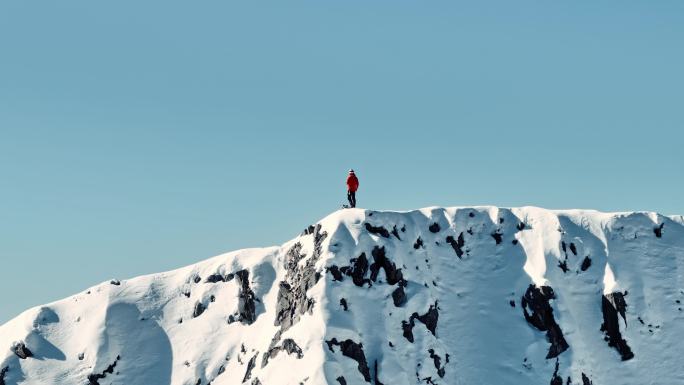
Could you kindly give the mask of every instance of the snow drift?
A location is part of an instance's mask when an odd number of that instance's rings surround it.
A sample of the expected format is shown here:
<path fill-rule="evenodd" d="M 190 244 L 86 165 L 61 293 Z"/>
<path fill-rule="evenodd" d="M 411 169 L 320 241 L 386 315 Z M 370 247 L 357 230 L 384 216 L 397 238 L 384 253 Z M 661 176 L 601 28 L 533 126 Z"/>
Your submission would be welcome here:
<path fill-rule="evenodd" d="M 235 251 L 179 270 L 121 281 L 113 279 L 67 299 L 29 310 L 0 328 L 0 384 L 200 385 L 243 384 L 374 384 L 397 385 L 420 384 L 684 384 L 680 355 L 684 331 L 684 228 L 681 217 L 668 217 L 652 213 L 604 213 L 593 211 L 551 211 L 533 207 L 517 208 L 475 207 L 471 208 L 432 208 L 400 213 L 352 209 L 335 212 L 281 247 Z"/>

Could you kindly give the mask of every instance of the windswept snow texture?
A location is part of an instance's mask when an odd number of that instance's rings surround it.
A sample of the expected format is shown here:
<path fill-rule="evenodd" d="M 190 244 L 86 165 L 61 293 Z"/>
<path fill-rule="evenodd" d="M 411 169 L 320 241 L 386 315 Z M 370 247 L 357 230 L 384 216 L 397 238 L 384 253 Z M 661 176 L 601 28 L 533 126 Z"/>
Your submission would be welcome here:
<path fill-rule="evenodd" d="M 341 210 L 306 228 L 302 235 L 279 247 L 235 251 L 179 270 L 127 280 L 113 279 L 69 298 L 28 311 L 0 327 L 0 384 L 205 385 L 431 384 L 458 385 L 483 384 L 523 385 L 572 384 L 684 384 L 684 367 L 680 364 L 684 335 L 684 225 L 681 218 L 648 213 L 603 213 L 592 211 L 551 211 L 533 207 L 517 208 L 473 207 L 469 208 L 430 208 L 409 212 L 381 212 L 356 209 Z"/>

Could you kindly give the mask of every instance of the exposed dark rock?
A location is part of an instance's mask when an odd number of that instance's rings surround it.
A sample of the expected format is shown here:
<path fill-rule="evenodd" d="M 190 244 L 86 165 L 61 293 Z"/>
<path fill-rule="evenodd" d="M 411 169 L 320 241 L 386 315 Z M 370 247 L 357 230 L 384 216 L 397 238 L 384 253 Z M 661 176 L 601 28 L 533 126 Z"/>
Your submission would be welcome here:
<path fill-rule="evenodd" d="M 5 382 L 5 377 L 8 371 L 9 371 L 9 367 L 5 367 L 1 369 L 0 370 L 0 385 L 6 385 Z"/>
<path fill-rule="evenodd" d="M 270 359 L 274 359 L 280 351 L 286 351 L 289 355 L 296 354 L 297 359 L 303 358 L 303 353 L 302 349 L 298 346 L 294 340 L 289 338 L 284 340 L 281 346 L 271 347 L 268 352 L 264 353 L 261 367 L 264 368 L 268 363 Z"/>
<path fill-rule="evenodd" d="M 111 285 L 118 286 L 121 284 L 120 280 L 116 279 L 112 279 L 110 282 Z"/>
<path fill-rule="evenodd" d="M 555 370 L 552 376 L 550 383 L 550 385 L 563 385 L 563 378 L 558 375 L 559 365 L 558 359 L 556 359 Z"/>
<path fill-rule="evenodd" d="M 548 286 L 543 286 L 539 288 L 533 285 L 530 285 L 521 300 L 521 304 L 525 318 L 529 324 L 541 331 L 546 331 L 547 340 L 551 343 L 548 353 L 546 357 L 547 359 L 556 357 L 569 348 L 569 346 L 564 337 L 562 331 L 556 322 L 553 315 L 553 310 L 549 301 L 556 298 L 552 288 Z"/>
<path fill-rule="evenodd" d="M 526 227 L 525 223 L 523 222 L 519 222 L 516 227 L 518 231 L 523 231 Z"/>
<path fill-rule="evenodd" d="M 516 239 L 514 239 L 513 241 L 512 239 L 512 244 L 515 245 L 516 245 L 520 242 Z"/>
<path fill-rule="evenodd" d="M 384 269 L 387 281 L 388 284 L 393 285 L 403 280 L 403 275 L 401 269 L 397 269 L 395 264 L 386 257 L 385 246 L 381 247 L 375 246 L 372 252 L 374 263 L 370 266 L 371 274 L 370 279 L 374 282 L 376 282 L 380 268 Z"/>
<path fill-rule="evenodd" d="M 503 235 L 500 231 L 499 229 L 491 234 L 492 238 L 494 238 L 497 245 L 501 244 Z"/>
<path fill-rule="evenodd" d="M 574 243 L 570 243 L 569 247 L 572 253 L 576 256 L 577 256 L 577 249 L 575 244 Z"/>
<path fill-rule="evenodd" d="M 462 258 L 463 254 L 464 254 L 463 249 L 462 249 L 465 243 L 464 239 L 463 232 L 461 232 L 456 240 L 455 238 L 454 240 L 453 236 L 447 236 L 446 238 L 446 242 L 450 244 L 456 253 L 458 257 L 458 258 Z"/>
<path fill-rule="evenodd" d="M 301 244 L 297 243 L 289 250 L 286 256 L 286 281 L 280 281 L 276 307 L 276 317 L 274 324 L 281 327 L 281 331 L 285 331 L 298 322 L 301 316 L 308 312 L 312 312 L 315 302 L 313 299 L 307 297 L 307 291 L 317 283 L 321 276 L 316 270 L 315 266 L 322 252 L 322 244 L 327 236 L 327 232 L 321 231 L 321 224 L 315 226 L 313 237 L 314 249 L 312 255 L 302 267 L 299 263 L 305 256 L 301 254 Z"/>
<path fill-rule="evenodd" d="M 664 226 L 664 223 L 662 223 L 658 226 L 654 227 L 653 231 L 657 238 L 661 238 L 662 236 L 662 230 Z"/>
<path fill-rule="evenodd" d="M 359 257 L 351 260 L 352 266 L 347 266 L 340 269 L 342 273 L 352 277 L 353 283 L 357 286 L 361 287 L 368 282 L 365 278 L 369 268 L 369 262 L 364 252 Z"/>
<path fill-rule="evenodd" d="M 242 270 L 235 273 L 240 289 L 238 296 L 239 300 L 238 308 L 239 316 L 239 321 L 244 324 L 249 325 L 253 323 L 256 319 L 256 312 L 255 295 L 250 287 L 249 278 L 249 272 L 246 270 Z"/>
<path fill-rule="evenodd" d="M 619 321 L 618 314 L 622 317 L 626 325 L 626 320 L 625 313 L 627 305 L 623 293 L 615 292 L 603 296 L 602 299 L 603 324 L 601 326 L 601 331 L 605 332 L 608 339 L 608 345 L 616 349 L 620 354 L 623 361 L 626 361 L 634 357 L 634 355 L 627 343 L 622 337 L 619 327 Z"/>
<path fill-rule="evenodd" d="M 580 271 L 585 271 L 591 266 L 592 262 L 592 260 L 588 257 L 590 256 L 586 256 L 583 260 L 580 269 L 582 270 Z"/>
<path fill-rule="evenodd" d="M 567 243 L 566 245 L 565 241 L 561 241 L 561 247 L 565 255 L 566 253 L 567 255 Z"/>
<path fill-rule="evenodd" d="M 11 349 L 14 354 L 18 357 L 23 360 L 33 357 L 33 353 L 27 347 L 24 342 L 19 342 L 15 344 L 14 344 Z"/>
<path fill-rule="evenodd" d="M 515 302 L 514 300 L 510 300 L 509 303 L 511 307 L 515 308 L 516 306 Z"/>
<path fill-rule="evenodd" d="M 409 342 L 413 343 L 414 341 L 413 330 L 412 332 L 414 325 L 415 327 L 415 321 L 414 323 L 413 318 L 409 318 L 409 321 L 402 320 L 402 325 L 403 335 Z"/>
<path fill-rule="evenodd" d="M 367 382 L 371 381 L 370 371 L 363 349 L 363 345 L 360 343 L 356 343 L 350 339 L 340 342 L 339 343 L 335 337 L 331 340 L 326 342 L 330 351 L 334 353 L 333 346 L 339 346 L 343 355 L 357 361 L 359 371 Z"/>
<path fill-rule="evenodd" d="M 564 260 L 560 261 L 559 262 L 558 267 L 565 273 L 567 273 L 569 270 L 567 263 L 567 256 Z"/>
<path fill-rule="evenodd" d="M 258 355 L 258 351 L 250 360 L 248 363 L 245 375 L 244 376 L 242 381 L 243 383 L 250 379 L 251 377 L 251 373 L 254 368 L 256 365 L 256 360 Z"/>
<path fill-rule="evenodd" d="M 338 266 L 334 265 L 329 266 L 331 267 L 326 268 L 326 271 L 331 273 L 333 277 L 333 281 L 343 281 L 343 276 Z"/>
<path fill-rule="evenodd" d="M 475 217 L 475 213 L 473 212 L 469 212 L 469 214 L 468 214 L 470 218 L 471 218 Z"/>
<path fill-rule="evenodd" d="M 407 300 L 405 292 L 403 287 L 399 286 L 393 291 L 392 296 L 394 304 L 396 307 L 400 307 L 404 305 L 405 304 Z"/>
<path fill-rule="evenodd" d="M 384 385 L 379 379 L 379 371 L 378 362 L 379 361 L 375 360 L 374 367 L 374 384 L 377 385 Z"/>
<path fill-rule="evenodd" d="M 417 316 L 416 318 L 425 325 L 430 332 L 434 335 L 436 334 L 436 329 L 438 321 L 438 303 L 435 301 L 435 305 L 431 305 L 429 309 L 425 314 Z"/>
<path fill-rule="evenodd" d="M 347 383 L 344 377 L 342 376 L 340 376 L 336 379 L 340 385 L 347 385 Z"/>
<path fill-rule="evenodd" d="M 418 238 L 414 244 L 413 246 L 416 250 L 423 246 L 423 242 L 421 238 L 422 237 L 418 237 Z"/>
<path fill-rule="evenodd" d="M 251 385 L 262 385 L 261 381 L 257 378 L 256 378 L 252 381 Z"/>
<path fill-rule="evenodd" d="M 207 277 L 205 281 L 207 283 L 227 282 L 231 281 L 234 277 L 234 274 L 221 275 L 221 274 L 216 273 Z"/>
<path fill-rule="evenodd" d="M 589 377 L 584 374 L 586 373 L 581 373 L 582 379 L 582 385 L 593 385 L 593 383 L 589 378 Z"/>
<path fill-rule="evenodd" d="M 423 323 L 432 334 L 435 335 L 438 321 L 438 303 L 435 301 L 435 305 L 431 305 L 429 309 L 425 314 L 421 315 L 415 312 L 411 316 L 408 321 L 402 321 L 403 336 L 410 342 L 414 343 L 413 329 L 416 319 Z"/>
<path fill-rule="evenodd" d="M 438 375 L 442 378 L 445 376 L 445 369 L 441 364 L 441 357 L 438 355 L 436 355 L 434 349 L 429 349 L 428 351 L 430 355 L 430 358 L 432 358 L 434 363 L 434 365 L 437 370 Z"/>
<path fill-rule="evenodd" d="M 197 284 L 197 283 L 201 282 L 201 277 L 198 275 L 194 275 L 193 280 L 193 282 Z"/>
<path fill-rule="evenodd" d="M 342 306 L 344 310 L 344 311 L 348 311 L 348 304 L 345 298 L 341 298 L 340 301 L 340 306 Z"/>
<path fill-rule="evenodd" d="M 393 235 L 399 240 L 401 240 L 400 236 L 399 235 L 398 231 L 396 227 L 396 224 L 393 228 L 393 229 L 391 233 Z"/>
<path fill-rule="evenodd" d="M 436 223 L 432 223 L 429 227 L 429 231 L 433 233 L 438 233 L 441 229 L 440 225 L 439 224 L 435 222 Z"/>
<path fill-rule="evenodd" d="M 88 375 L 87 380 L 88 378 L 89 385 L 100 385 L 99 380 L 102 379 L 106 378 L 107 374 L 113 374 L 115 368 L 117 364 L 120 359 L 120 356 L 117 356 L 115 361 L 104 370 L 103 372 L 99 373 L 95 373 Z"/>
<path fill-rule="evenodd" d="M 282 349 L 286 351 L 289 354 L 296 354 L 297 358 L 299 359 L 303 358 L 303 353 L 301 348 L 297 345 L 293 339 L 285 339 L 282 345 Z"/>
<path fill-rule="evenodd" d="M 365 223 L 365 227 L 366 229 L 369 233 L 379 235 L 385 238 L 389 238 L 390 234 L 388 230 L 381 226 L 374 226 L 369 223 Z"/>
<path fill-rule="evenodd" d="M 299 262 L 307 256 L 301 253 L 302 247 L 302 243 L 297 242 L 287 251 L 285 258 L 285 267 L 289 274 L 296 271 L 298 267 Z"/>
<path fill-rule="evenodd" d="M 315 230 L 315 226 L 314 225 L 310 225 L 303 231 L 301 235 L 304 236 L 313 234 Z"/>
<path fill-rule="evenodd" d="M 195 305 L 193 313 L 193 318 L 196 318 L 203 314 L 206 309 L 206 307 L 203 303 L 199 302 L 198 301 Z"/>

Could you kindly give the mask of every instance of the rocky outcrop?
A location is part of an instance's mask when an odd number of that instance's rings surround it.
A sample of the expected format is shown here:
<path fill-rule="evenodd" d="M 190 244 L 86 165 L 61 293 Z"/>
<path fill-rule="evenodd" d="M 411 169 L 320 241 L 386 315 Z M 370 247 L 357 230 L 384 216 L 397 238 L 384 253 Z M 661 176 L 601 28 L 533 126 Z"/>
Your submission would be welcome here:
<path fill-rule="evenodd" d="M 302 349 L 298 346 L 294 340 L 289 338 L 282 341 L 282 345 L 270 348 L 268 352 L 264 353 L 262 360 L 262 369 L 268 365 L 269 360 L 276 358 L 278 354 L 282 351 L 284 351 L 290 355 L 296 355 L 296 359 L 301 359 L 304 357 Z"/>
<path fill-rule="evenodd" d="M 408 321 L 402 321 L 403 336 L 410 342 L 414 343 L 413 329 L 415 325 L 415 320 L 417 320 L 424 324 L 429 331 L 435 336 L 439 313 L 438 312 L 438 306 L 437 301 L 435 304 L 430 306 L 429 310 L 425 314 L 421 315 L 414 312 L 411 316 Z"/>
<path fill-rule="evenodd" d="M 315 266 L 322 252 L 322 243 L 327 237 L 327 233 L 321 230 L 321 226 L 317 225 L 312 235 L 314 248 L 312 255 L 303 266 L 298 263 L 306 257 L 301 252 L 301 244 L 297 243 L 289 250 L 286 256 L 286 265 L 287 269 L 286 280 L 280 282 L 277 298 L 275 326 L 281 326 L 281 332 L 287 331 L 292 325 L 297 323 L 302 315 L 312 311 L 315 303 L 314 298 L 307 298 L 307 291 L 319 281 L 321 274 L 317 271 Z"/>
<path fill-rule="evenodd" d="M 206 309 L 206 307 L 203 303 L 199 302 L 198 301 L 195 305 L 193 312 L 193 318 L 196 318 L 203 314 Z"/>
<path fill-rule="evenodd" d="M 393 286 L 403 280 L 403 275 L 401 269 L 397 269 L 395 264 L 386 257 L 385 246 L 381 247 L 375 246 L 371 252 L 374 262 L 370 267 L 371 274 L 370 277 L 371 281 L 376 282 L 380 268 L 382 268 L 385 272 L 387 283 Z"/>
<path fill-rule="evenodd" d="M 609 346 L 615 348 L 620 355 L 623 361 L 631 360 L 634 356 L 626 340 L 622 337 L 619 326 L 619 317 L 620 315 L 627 326 L 625 313 L 627 305 L 623 293 L 615 292 L 602 296 L 602 301 L 603 323 L 601 326 L 601 331 L 605 332 L 606 336 L 605 338 Z"/>
<path fill-rule="evenodd" d="M 258 356 L 258 351 L 250 360 L 247 365 L 247 368 L 244 376 L 242 381 L 243 383 L 250 379 L 251 377 L 252 371 L 256 365 L 256 360 Z"/>
<path fill-rule="evenodd" d="M 446 242 L 450 244 L 456 253 L 458 258 L 462 258 L 464 254 L 463 248 L 465 244 L 465 242 L 463 232 L 461 232 L 456 240 L 453 236 L 447 236 L 446 238 Z"/>
<path fill-rule="evenodd" d="M 238 307 L 239 316 L 238 320 L 242 323 L 248 325 L 252 324 L 256 319 L 256 312 L 255 295 L 250 287 L 249 278 L 249 272 L 246 270 L 242 270 L 235 273 L 237 281 L 240 286 L 240 290 L 238 296 L 239 300 Z"/>
<path fill-rule="evenodd" d="M 404 289 L 404 285 L 401 285 L 395 289 L 392 293 L 392 297 L 394 305 L 397 307 L 401 307 L 405 305 L 407 301 L 407 298 Z"/>
<path fill-rule="evenodd" d="M 2 367 L 4 368 L 0 369 L 0 385 L 6 385 L 5 382 L 5 377 L 8 371 L 9 371 L 9 367 Z"/>
<path fill-rule="evenodd" d="M 445 368 L 442 366 L 441 361 L 441 357 L 435 353 L 434 349 L 429 349 L 428 351 L 430 355 L 430 358 L 433 359 L 433 362 L 439 376 L 442 378 L 445 376 L 446 372 Z"/>
<path fill-rule="evenodd" d="M 563 385 L 563 378 L 558 375 L 559 367 L 559 362 L 556 358 L 555 369 L 550 382 L 550 385 Z"/>
<path fill-rule="evenodd" d="M 331 340 L 326 342 L 330 351 L 334 353 L 334 346 L 339 346 L 343 355 L 354 360 L 358 363 L 358 370 L 367 382 L 371 381 L 370 371 L 363 349 L 363 344 L 354 342 L 350 339 L 340 342 L 335 337 Z"/>
<path fill-rule="evenodd" d="M 212 274 L 205 279 L 205 282 L 208 283 L 229 282 L 234 278 L 234 274 L 232 273 L 225 275 L 217 273 L 213 274 Z"/>
<path fill-rule="evenodd" d="M 11 348 L 12 352 L 19 358 L 23 360 L 33 357 L 33 353 L 28 348 L 25 344 L 24 342 L 19 342 L 14 344 Z"/>
<path fill-rule="evenodd" d="M 661 238 L 662 236 L 662 231 L 664 227 L 664 225 L 666 224 L 662 223 L 661 224 L 655 227 L 654 228 L 653 230 L 655 235 L 657 238 Z"/>
<path fill-rule="evenodd" d="M 543 286 L 539 288 L 533 285 L 530 285 L 521 300 L 524 316 L 528 323 L 541 331 L 546 331 L 547 340 L 551 343 L 548 353 L 546 357 L 547 359 L 556 357 L 569 348 L 569 346 L 564 337 L 561 329 L 554 319 L 553 310 L 550 304 L 551 300 L 556 298 L 552 288 L 548 286 Z"/>
<path fill-rule="evenodd" d="M 121 359 L 120 356 L 117 356 L 114 362 L 105 369 L 100 373 L 95 373 L 88 375 L 87 380 L 88 378 L 88 385 L 100 385 L 99 380 L 106 378 L 108 374 L 113 374 L 116 366 L 119 360 Z"/>
<path fill-rule="evenodd" d="M 379 369 L 378 360 L 375 360 L 374 365 L 374 384 L 377 385 L 384 385 L 379 379 Z"/>
<path fill-rule="evenodd" d="M 591 267 L 592 261 L 589 256 L 586 256 L 583 260 L 580 269 L 582 270 L 580 271 L 585 271 L 589 269 Z"/>
<path fill-rule="evenodd" d="M 336 265 L 332 265 L 326 268 L 326 271 L 330 273 L 333 277 L 333 281 L 343 281 L 345 276 L 351 277 L 353 282 L 356 286 L 362 287 L 365 284 L 371 285 L 371 281 L 365 278 L 369 268 L 369 262 L 364 252 L 357 258 L 352 258 L 350 261 L 350 265 L 339 267 Z"/>
<path fill-rule="evenodd" d="M 365 227 L 368 232 L 372 234 L 379 235 L 385 238 L 389 238 L 390 234 L 388 230 L 381 226 L 374 226 L 369 223 L 365 223 Z"/>

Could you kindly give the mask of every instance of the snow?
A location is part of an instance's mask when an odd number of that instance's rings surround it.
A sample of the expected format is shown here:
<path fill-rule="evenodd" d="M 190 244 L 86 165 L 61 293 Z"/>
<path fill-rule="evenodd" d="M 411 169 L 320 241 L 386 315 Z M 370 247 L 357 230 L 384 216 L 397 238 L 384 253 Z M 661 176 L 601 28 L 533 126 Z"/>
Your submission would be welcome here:
<path fill-rule="evenodd" d="M 588 210 L 548 210 L 535 207 L 505 208 L 487 207 L 426 208 L 407 212 L 384 212 L 356 209 L 336 211 L 282 246 L 234 251 L 174 271 L 118 281 L 108 281 L 63 300 L 28 310 L 0 328 L 0 384 L 214 384 L 341 384 L 366 384 L 358 353 L 362 351 L 371 381 L 388 385 L 431 384 L 549 384 L 554 376 L 582 385 L 582 375 L 595 384 L 684 384 L 679 343 L 684 337 L 684 221 L 681 216 L 665 216 L 654 213 L 605 213 Z M 532 288 L 552 287 L 551 314 L 570 348 L 547 360 L 552 342 L 526 318 L 521 300 Z M 624 362 L 617 350 L 605 341 L 603 299 L 617 293 L 625 296 L 625 320 L 618 314 L 618 331 L 635 356 Z M 370 265 L 357 286 L 352 275 L 362 253 Z M 11 349 L 21 343 L 34 355 L 23 360 Z M 397 306 L 392 295 L 402 288 L 406 302 Z M 437 315 L 434 336 L 429 327 L 432 315 Z M 284 341 L 291 340 L 302 353 L 292 350 Z M 249 274 L 245 284 L 238 275 Z"/>

